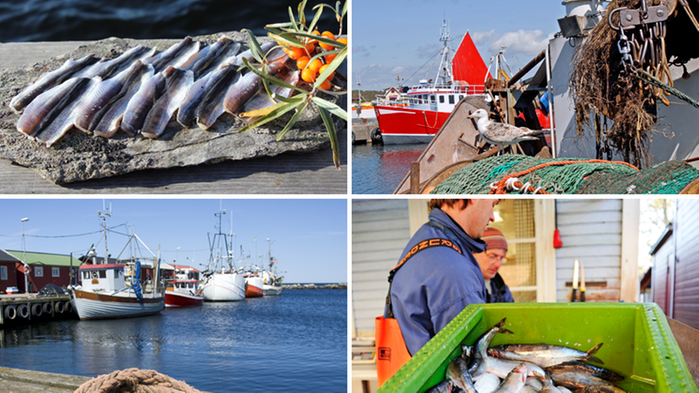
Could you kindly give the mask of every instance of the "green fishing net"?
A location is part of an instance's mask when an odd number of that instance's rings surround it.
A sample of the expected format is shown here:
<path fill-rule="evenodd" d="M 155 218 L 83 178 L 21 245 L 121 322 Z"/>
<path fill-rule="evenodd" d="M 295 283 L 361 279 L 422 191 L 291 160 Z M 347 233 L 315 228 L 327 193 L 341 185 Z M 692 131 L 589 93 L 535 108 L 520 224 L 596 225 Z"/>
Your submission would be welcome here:
<path fill-rule="evenodd" d="M 539 159 L 523 155 L 501 155 L 481 160 L 459 170 L 432 190 L 430 194 L 489 194 L 494 185 L 508 175 L 518 173 L 543 164 L 559 162 L 567 163 L 556 165 L 550 164 L 520 176 L 517 181 L 529 185 L 535 189 L 540 189 L 552 194 L 677 194 L 688 184 L 699 176 L 699 170 L 684 162 L 672 161 L 664 162 L 647 169 L 640 171 L 620 163 L 608 162 L 585 162 L 591 160 L 575 158 Z M 523 190 L 508 189 L 507 193 L 530 193 L 523 186 Z"/>

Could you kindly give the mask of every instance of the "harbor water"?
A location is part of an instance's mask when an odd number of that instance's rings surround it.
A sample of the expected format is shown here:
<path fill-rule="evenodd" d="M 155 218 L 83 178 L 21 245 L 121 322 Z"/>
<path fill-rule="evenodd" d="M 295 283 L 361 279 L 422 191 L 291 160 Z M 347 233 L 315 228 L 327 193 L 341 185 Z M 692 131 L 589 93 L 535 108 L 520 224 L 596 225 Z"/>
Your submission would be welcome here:
<path fill-rule="evenodd" d="M 426 144 L 387 145 L 378 144 L 352 145 L 352 194 L 391 194 L 410 169 L 410 163 L 418 159 L 420 155 L 427 146 Z"/>
<path fill-rule="evenodd" d="M 151 369 L 182 381 L 199 390 L 213 392 L 321 391 L 326 392 L 345 392 L 347 373 L 347 290 L 318 289 L 314 290 L 285 290 L 281 295 L 223 303 L 205 303 L 202 307 L 182 308 L 166 308 L 158 315 L 146 317 L 97 321 L 64 320 L 0 329 L 0 367 L 6 367 L 92 377 L 128 368 Z"/>

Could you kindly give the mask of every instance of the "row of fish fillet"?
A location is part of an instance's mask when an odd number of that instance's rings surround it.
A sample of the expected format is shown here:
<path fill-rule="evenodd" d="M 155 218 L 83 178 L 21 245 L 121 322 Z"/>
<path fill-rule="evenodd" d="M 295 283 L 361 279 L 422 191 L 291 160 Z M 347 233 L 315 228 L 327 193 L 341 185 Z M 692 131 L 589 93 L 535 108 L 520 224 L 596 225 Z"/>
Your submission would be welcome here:
<path fill-rule="evenodd" d="M 253 59 L 250 49 L 241 53 L 241 44 L 225 36 L 210 45 L 205 45 L 188 37 L 161 52 L 139 45 L 110 60 L 102 59 L 89 55 L 77 60 L 69 59 L 58 69 L 45 73 L 11 100 L 10 107 L 20 115 L 16 128 L 31 138 L 51 146 L 74 127 L 84 132 L 104 137 L 111 137 L 119 130 L 132 134 L 139 133 L 146 138 L 158 138 L 173 117 L 184 127 L 200 127 L 208 130 L 224 112 L 233 114 L 260 109 L 275 103 L 271 96 L 264 90 L 262 80 L 256 73 L 240 71 L 244 58 Z M 295 86 L 299 80 L 299 71 L 287 69 L 289 57 L 278 48 L 268 54 L 268 73 Z M 274 85 L 271 92 L 276 96 L 289 97 L 293 90 Z M 262 45 L 263 51 L 268 52 L 275 44 L 271 42 Z"/>

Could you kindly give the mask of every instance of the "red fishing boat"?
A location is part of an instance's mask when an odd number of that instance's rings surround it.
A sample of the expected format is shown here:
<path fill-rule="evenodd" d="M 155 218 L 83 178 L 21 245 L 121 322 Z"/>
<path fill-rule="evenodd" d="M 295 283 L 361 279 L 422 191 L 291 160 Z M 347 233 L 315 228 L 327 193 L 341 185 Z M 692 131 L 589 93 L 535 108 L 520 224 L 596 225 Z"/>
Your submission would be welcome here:
<path fill-rule="evenodd" d="M 439 70 L 435 79 L 422 79 L 417 86 L 410 87 L 407 91 L 408 104 L 397 105 L 383 104 L 374 107 L 384 145 L 386 144 L 428 143 L 439 130 L 458 102 L 465 97 L 471 95 L 483 95 L 485 91 L 484 85 L 487 78 L 491 77 L 488 69 L 475 46 L 468 31 L 464 36 L 452 60 L 449 44 L 451 38 L 445 23 L 442 27 L 441 41 L 443 45 Z"/>
<path fill-rule="evenodd" d="M 165 293 L 165 307 L 182 307 L 201 306 L 204 302 L 204 296 L 199 289 L 199 270 L 187 266 L 175 266 L 176 271 L 175 278 L 168 282 Z"/>

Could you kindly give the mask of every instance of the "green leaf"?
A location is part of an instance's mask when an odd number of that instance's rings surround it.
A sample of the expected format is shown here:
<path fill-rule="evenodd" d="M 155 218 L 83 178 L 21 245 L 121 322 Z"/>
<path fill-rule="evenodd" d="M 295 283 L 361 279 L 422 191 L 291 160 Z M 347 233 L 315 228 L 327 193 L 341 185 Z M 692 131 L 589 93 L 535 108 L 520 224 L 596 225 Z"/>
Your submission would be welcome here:
<path fill-rule="evenodd" d="M 322 4 L 320 7 L 315 7 L 319 9 L 318 10 L 315 15 L 311 23 L 308 28 L 308 31 L 311 32 L 314 30 L 319 19 L 322 14 L 323 8 Z"/>
<path fill-rule="evenodd" d="M 277 137 L 277 141 L 281 140 L 291 129 L 298 120 L 309 103 L 310 101 L 304 99 L 304 103 L 300 106 L 296 108 L 296 113 L 292 117 L 285 127 L 279 134 Z"/>
<path fill-rule="evenodd" d="M 308 94 L 308 91 L 296 86 L 290 84 L 273 76 L 267 74 L 259 70 L 251 64 L 247 59 L 243 58 L 243 63 L 248 69 L 256 74 L 262 78 L 270 82 L 280 86 L 293 89 L 298 91 L 302 93 Z"/>
<path fill-rule="evenodd" d="M 283 23 L 278 23 L 266 25 L 265 28 L 266 30 L 270 30 L 275 28 L 279 28 L 290 27 L 294 25 L 290 22 L 281 22 Z"/>
<path fill-rule="evenodd" d="M 345 17 L 348 11 L 348 1 L 345 1 L 344 6 L 343 4 L 342 12 L 341 14 L 343 18 Z M 339 0 L 338 3 L 339 5 Z"/>
<path fill-rule="evenodd" d="M 347 48 L 343 48 L 332 62 L 328 66 L 319 76 L 314 83 L 314 87 L 317 87 L 324 82 L 327 77 L 338 68 L 341 63 L 343 62 L 347 55 Z"/>
<path fill-rule="evenodd" d="M 270 32 L 268 32 L 267 36 L 278 42 L 284 44 L 288 46 L 299 47 L 304 47 L 304 45 L 298 40 L 285 33 L 285 34 L 278 35 Z"/>
<path fill-rule="evenodd" d="M 316 96 L 315 95 L 312 99 L 315 104 L 319 107 L 332 113 L 344 120 L 347 121 L 347 113 L 344 109 L 337 105 L 321 98 Z"/>
<path fill-rule="evenodd" d="M 252 55 L 256 60 L 260 63 L 264 62 L 264 53 L 256 37 L 253 32 L 247 29 L 242 30 L 249 35 L 250 39 L 250 47 Z"/>
<path fill-rule="evenodd" d="M 305 11 L 306 1 L 308 0 L 304 0 L 299 4 L 298 9 L 298 15 L 299 23 L 301 26 L 305 26 L 306 22 L 305 15 Z"/>
<path fill-rule="evenodd" d="M 291 23 L 291 24 L 294 29 L 295 30 L 299 30 L 299 28 L 294 15 L 293 11 L 291 7 L 289 7 L 288 10 Z"/>
<path fill-rule="evenodd" d="M 341 170 L 340 163 L 339 148 L 339 144 L 334 124 L 331 117 L 329 112 L 324 108 L 319 106 L 318 109 L 329 135 L 330 140 L 333 153 L 333 161 L 335 165 L 336 169 Z"/>
<path fill-rule="evenodd" d="M 276 119 L 291 110 L 301 105 L 305 101 L 301 100 L 293 103 L 284 103 L 280 105 L 276 105 L 276 108 L 266 115 L 255 120 L 239 130 L 238 133 L 242 133 L 254 128 L 259 127 L 267 123 Z"/>

